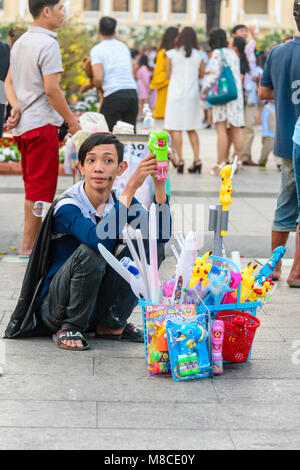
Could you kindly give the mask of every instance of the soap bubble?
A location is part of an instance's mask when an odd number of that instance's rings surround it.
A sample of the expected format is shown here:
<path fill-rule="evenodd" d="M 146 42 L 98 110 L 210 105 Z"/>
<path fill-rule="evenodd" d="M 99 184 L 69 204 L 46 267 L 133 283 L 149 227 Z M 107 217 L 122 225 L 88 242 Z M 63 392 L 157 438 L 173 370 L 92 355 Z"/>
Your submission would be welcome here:
<path fill-rule="evenodd" d="M 75 401 L 77 397 L 77 393 L 75 389 L 70 389 L 69 392 L 69 399 L 73 401 Z"/>
<path fill-rule="evenodd" d="M 34 216 L 38 217 L 39 218 L 44 218 L 47 213 L 49 207 L 49 203 L 42 201 L 36 201 L 33 206 L 32 212 Z"/>

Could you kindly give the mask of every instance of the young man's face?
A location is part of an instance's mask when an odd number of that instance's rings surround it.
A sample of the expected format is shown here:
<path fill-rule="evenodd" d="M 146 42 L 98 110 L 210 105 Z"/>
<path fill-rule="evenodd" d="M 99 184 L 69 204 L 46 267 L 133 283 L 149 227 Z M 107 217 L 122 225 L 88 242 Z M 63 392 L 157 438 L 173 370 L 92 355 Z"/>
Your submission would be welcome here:
<path fill-rule="evenodd" d="M 58 3 L 51 7 L 49 6 L 44 8 L 44 13 L 47 17 L 48 22 L 49 20 L 49 25 L 53 30 L 61 27 L 64 21 L 65 17 L 64 1 L 60 0 Z"/>
<path fill-rule="evenodd" d="M 87 153 L 83 167 L 79 162 L 79 167 L 81 174 L 85 176 L 85 185 L 94 190 L 102 191 L 112 187 L 114 181 L 117 176 L 121 176 L 127 168 L 127 163 L 125 162 L 118 163 L 118 154 L 115 145 L 111 144 L 105 144 L 96 146 Z"/>
<path fill-rule="evenodd" d="M 232 36 L 237 37 L 241 37 L 246 40 L 248 39 L 248 29 L 246 28 L 241 28 L 236 31 L 236 33 Z"/>

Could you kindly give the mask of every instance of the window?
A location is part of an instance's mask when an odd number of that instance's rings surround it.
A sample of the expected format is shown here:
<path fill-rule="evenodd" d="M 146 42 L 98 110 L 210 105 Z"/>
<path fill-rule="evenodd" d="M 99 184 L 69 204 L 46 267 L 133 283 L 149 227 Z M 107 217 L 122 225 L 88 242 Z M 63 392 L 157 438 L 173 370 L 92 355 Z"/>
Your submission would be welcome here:
<path fill-rule="evenodd" d="M 245 0 L 244 7 L 245 13 L 248 14 L 258 14 L 267 15 L 268 13 L 268 0 Z"/>
<path fill-rule="evenodd" d="M 89 11 L 96 11 L 100 10 L 100 0 L 84 0 L 84 10 Z"/>
<path fill-rule="evenodd" d="M 187 11 L 187 1 L 185 0 L 172 0 L 172 12 L 175 13 L 186 13 Z"/>
<path fill-rule="evenodd" d="M 4 0 L 0 0 L 0 10 L 3 9 L 4 9 Z"/>
<path fill-rule="evenodd" d="M 158 12 L 158 0 L 143 0 L 143 12 Z"/>
<path fill-rule="evenodd" d="M 113 11 L 119 12 L 117 11 L 123 11 L 128 12 L 129 10 L 129 0 L 113 0 Z"/>

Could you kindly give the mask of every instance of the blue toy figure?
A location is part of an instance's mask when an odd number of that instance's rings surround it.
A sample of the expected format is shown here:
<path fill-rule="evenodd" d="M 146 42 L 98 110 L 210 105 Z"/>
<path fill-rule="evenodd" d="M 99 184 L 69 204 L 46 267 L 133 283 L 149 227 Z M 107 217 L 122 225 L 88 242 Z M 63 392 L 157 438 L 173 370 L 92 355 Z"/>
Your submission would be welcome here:
<path fill-rule="evenodd" d="M 267 280 L 270 276 L 274 276 L 273 275 L 274 270 L 281 259 L 282 259 L 286 252 L 286 250 L 285 246 L 279 246 L 274 250 L 272 255 L 268 262 L 263 266 L 258 274 L 255 278 L 255 283 L 262 285 L 266 278 Z"/>
<path fill-rule="evenodd" d="M 207 341 L 209 338 L 209 334 L 205 326 L 198 317 L 194 317 L 194 321 L 183 320 L 179 319 L 175 322 L 169 320 L 167 323 L 167 335 L 173 376 L 174 380 L 185 380 L 210 376 L 211 364 Z"/>
<path fill-rule="evenodd" d="M 214 266 L 211 271 L 207 277 L 208 281 L 207 286 L 209 293 L 205 299 L 205 303 L 208 305 L 217 305 L 221 304 L 222 300 L 223 300 L 225 295 L 233 291 L 229 286 L 231 282 L 231 275 L 229 270 L 225 270 Z"/>

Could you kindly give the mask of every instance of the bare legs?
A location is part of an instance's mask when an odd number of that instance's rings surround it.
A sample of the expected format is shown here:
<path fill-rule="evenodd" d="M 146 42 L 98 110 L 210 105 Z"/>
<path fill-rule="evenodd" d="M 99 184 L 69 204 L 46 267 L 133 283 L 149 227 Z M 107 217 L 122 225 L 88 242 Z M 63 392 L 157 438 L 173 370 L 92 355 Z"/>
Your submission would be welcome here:
<path fill-rule="evenodd" d="M 33 211 L 32 213 L 34 203 L 33 201 L 25 200 L 24 210 L 25 210 L 24 230 L 23 235 L 20 252 L 20 255 L 30 255 L 33 248 L 34 244 L 42 223 L 42 219 L 33 215 Z"/>
<path fill-rule="evenodd" d="M 182 132 L 180 131 L 170 131 L 171 136 L 172 140 L 172 146 L 175 150 L 179 160 L 181 162 L 183 161 L 182 152 Z"/>
<path fill-rule="evenodd" d="M 235 153 L 238 157 L 238 160 L 240 160 L 243 147 L 243 133 L 242 128 L 231 126 L 230 129 L 230 138 L 228 134 L 227 123 L 228 122 L 225 121 L 221 122 L 215 123 L 217 134 L 217 155 L 218 153 L 217 165 L 213 169 L 213 171 L 216 175 L 218 172 L 219 166 L 226 163 L 228 158 L 228 150 L 231 140 L 234 146 Z"/>
<path fill-rule="evenodd" d="M 288 284 L 300 284 L 300 265 L 299 242 L 299 227 L 297 227 L 295 248 L 294 261 L 291 271 L 287 280 Z M 272 251 L 279 246 L 285 246 L 288 240 L 289 232 L 278 232 L 272 231 Z M 280 261 L 275 269 L 273 274 L 274 280 L 279 280 L 281 275 L 282 266 L 282 262 Z"/>
<path fill-rule="evenodd" d="M 197 131 L 193 130 L 189 131 L 188 130 L 188 135 L 190 143 L 192 147 L 194 158 L 194 162 L 196 162 L 200 160 L 200 146 L 199 139 Z"/>

